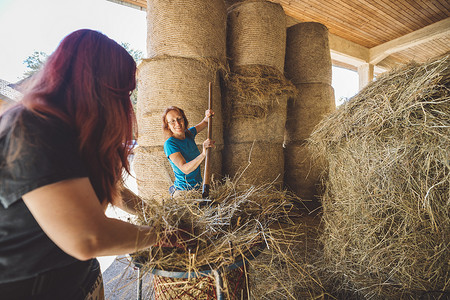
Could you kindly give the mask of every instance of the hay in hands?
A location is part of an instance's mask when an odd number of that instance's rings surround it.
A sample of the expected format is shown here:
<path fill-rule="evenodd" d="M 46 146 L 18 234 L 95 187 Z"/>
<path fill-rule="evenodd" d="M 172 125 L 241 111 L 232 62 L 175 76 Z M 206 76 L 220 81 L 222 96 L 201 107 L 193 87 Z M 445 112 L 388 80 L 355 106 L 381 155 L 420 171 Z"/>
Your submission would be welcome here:
<path fill-rule="evenodd" d="M 450 260 L 450 169 L 450 54 L 422 65 L 413 63 L 382 76 L 363 90 L 317 126 L 310 139 L 310 147 L 327 163 L 328 172 L 325 182 L 326 191 L 323 197 L 323 216 L 325 231 L 323 235 L 324 251 L 329 270 L 341 284 L 341 289 L 347 289 L 361 297 L 373 299 L 397 299 L 401 297 L 447 297 L 450 292 L 449 264 Z"/>
<path fill-rule="evenodd" d="M 171 255 L 164 254 L 164 248 L 152 249 L 153 254 L 149 263 L 151 267 L 176 271 L 195 270 L 202 266 L 214 266 L 218 269 L 223 268 L 233 262 L 236 255 L 244 253 L 256 244 L 263 242 L 267 239 L 265 232 L 269 226 L 280 218 L 289 214 L 287 208 L 294 197 L 286 192 L 275 189 L 269 185 L 257 186 L 248 186 L 239 190 L 231 179 L 226 179 L 222 185 L 215 181 L 210 191 L 210 199 L 214 199 L 214 205 L 208 205 L 204 207 L 199 207 L 199 203 L 203 202 L 200 191 L 187 191 L 180 196 L 172 199 L 167 199 L 162 203 L 148 199 L 146 203 L 146 208 L 139 217 L 138 223 L 153 226 L 160 229 L 161 236 L 169 235 L 175 230 L 182 228 L 190 232 L 192 239 L 197 242 L 191 254 L 195 255 L 195 261 L 184 251 L 178 255 L 170 249 Z"/>
<path fill-rule="evenodd" d="M 137 223 L 154 226 L 160 230 L 161 237 L 179 228 L 190 229 L 192 238 L 191 250 L 175 248 L 152 247 L 149 251 L 142 251 L 132 256 L 142 258 L 145 262 L 144 268 L 148 270 L 156 269 L 160 270 L 189 272 L 201 275 L 206 270 L 226 268 L 246 256 L 247 264 L 242 268 L 245 276 L 239 275 L 241 283 L 245 288 L 237 294 L 233 291 L 236 279 L 229 279 L 237 274 L 236 269 L 225 273 L 224 292 L 228 299 L 246 299 L 250 298 L 265 299 L 296 299 L 300 289 L 304 292 L 312 286 L 322 294 L 319 280 L 313 278 L 304 265 L 305 259 L 312 254 L 310 248 L 315 247 L 316 234 L 307 233 L 312 227 L 306 224 L 298 224 L 293 221 L 292 202 L 302 201 L 288 192 L 274 188 L 272 184 L 252 185 L 238 184 L 238 178 L 227 178 L 221 183 L 213 181 L 210 192 L 210 199 L 214 199 L 215 205 L 199 208 L 198 203 L 202 201 L 200 191 L 189 191 L 180 197 L 164 200 L 163 204 L 156 200 L 146 199 L 146 209 L 140 213 Z M 164 284 L 169 289 L 179 289 L 178 295 L 184 293 L 187 286 L 202 286 L 208 294 L 215 280 L 201 279 L 166 280 Z M 264 250 L 257 258 L 252 256 L 261 245 Z M 269 292 L 264 283 L 273 282 Z M 251 277 L 249 281 L 241 278 Z M 306 236 L 311 243 L 306 242 Z"/>

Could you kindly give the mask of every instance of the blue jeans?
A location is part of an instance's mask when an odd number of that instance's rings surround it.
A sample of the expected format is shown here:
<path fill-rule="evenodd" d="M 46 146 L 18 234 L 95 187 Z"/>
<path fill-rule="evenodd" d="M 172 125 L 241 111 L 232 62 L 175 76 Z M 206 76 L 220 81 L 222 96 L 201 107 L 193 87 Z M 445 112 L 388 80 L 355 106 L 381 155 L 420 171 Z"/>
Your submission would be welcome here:
<path fill-rule="evenodd" d="M 173 185 L 169 187 L 169 192 L 170 196 L 174 196 L 173 195 L 177 189 L 175 189 L 177 188 Z"/>
<path fill-rule="evenodd" d="M 169 187 L 169 193 L 171 197 L 172 197 L 177 190 L 182 190 L 184 189 L 177 188 L 173 185 Z M 198 190 L 202 187 L 198 185 L 193 188 L 191 189 Z"/>

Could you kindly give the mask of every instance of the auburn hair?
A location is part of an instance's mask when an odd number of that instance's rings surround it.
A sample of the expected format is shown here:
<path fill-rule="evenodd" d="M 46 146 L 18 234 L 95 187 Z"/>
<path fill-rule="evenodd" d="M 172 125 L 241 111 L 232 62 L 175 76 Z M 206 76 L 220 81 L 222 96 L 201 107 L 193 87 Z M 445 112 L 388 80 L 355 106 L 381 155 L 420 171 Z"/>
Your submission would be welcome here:
<path fill-rule="evenodd" d="M 166 117 L 169 112 L 172 111 L 176 111 L 182 116 L 184 120 L 185 130 L 185 134 L 187 135 L 191 135 L 190 131 L 188 130 L 189 126 L 189 123 L 184 111 L 180 108 L 176 106 L 171 106 L 167 108 L 166 108 L 162 116 L 162 127 L 165 138 L 167 139 L 173 135 L 172 131 L 169 129 L 169 125 Z"/>
<path fill-rule="evenodd" d="M 132 139 L 136 129 L 136 121 L 130 98 L 131 92 L 136 88 L 136 63 L 127 51 L 117 43 L 100 32 L 86 29 L 82 29 L 74 32 L 65 37 L 54 52 L 49 57 L 43 67 L 30 81 L 22 102 L 26 108 L 42 116 L 53 116 L 64 121 L 78 133 L 78 151 L 89 173 L 89 178 L 100 201 L 112 202 L 118 192 L 119 186 L 122 182 L 122 172 L 124 168 L 130 174 L 130 167 L 128 159 L 131 149 Z"/>

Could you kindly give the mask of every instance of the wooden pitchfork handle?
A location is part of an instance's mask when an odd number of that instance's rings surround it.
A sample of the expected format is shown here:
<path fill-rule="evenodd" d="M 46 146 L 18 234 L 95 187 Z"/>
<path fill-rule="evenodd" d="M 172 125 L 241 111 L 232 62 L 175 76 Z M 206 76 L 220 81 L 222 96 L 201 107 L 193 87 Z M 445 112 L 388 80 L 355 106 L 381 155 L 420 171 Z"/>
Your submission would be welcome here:
<path fill-rule="evenodd" d="M 205 164 L 203 180 L 202 198 L 204 199 L 208 197 L 209 195 L 210 186 L 211 178 L 211 161 L 210 154 L 211 148 L 207 148 L 206 151 Z M 208 119 L 207 138 L 210 139 L 212 138 L 212 117 L 210 116 L 209 115 Z M 212 84 L 213 83 L 209 82 L 208 106 L 208 109 L 211 110 L 212 108 Z"/>

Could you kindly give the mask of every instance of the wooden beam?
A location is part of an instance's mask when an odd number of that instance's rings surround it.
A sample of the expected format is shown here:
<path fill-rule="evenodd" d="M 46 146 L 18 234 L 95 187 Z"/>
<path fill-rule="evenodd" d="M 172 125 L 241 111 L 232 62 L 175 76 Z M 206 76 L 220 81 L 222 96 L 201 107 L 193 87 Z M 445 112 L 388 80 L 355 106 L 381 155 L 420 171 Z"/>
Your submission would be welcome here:
<path fill-rule="evenodd" d="M 337 61 L 341 63 L 353 66 L 355 69 L 355 70 L 361 65 L 368 62 L 363 60 L 338 52 L 332 49 L 330 49 L 331 58 L 333 61 Z"/>
<path fill-rule="evenodd" d="M 142 11 L 146 11 L 146 2 L 145 4 L 138 1 L 122 0 L 105 0 L 107 1 L 115 3 L 137 9 Z"/>
<path fill-rule="evenodd" d="M 369 49 L 360 45 L 330 33 L 329 36 L 329 45 L 332 55 L 343 58 L 347 57 L 350 61 L 346 62 L 356 66 L 360 64 L 368 62 L 369 58 Z"/>
<path fill-rule="evenodd" d="M 450 17 L 432 24 L 410 33 L 403 36 L 382 44 L 369 49 L 369 63 L 375 65 L 382 60 L 392 54 L 420 44 L 425 43 L 431 40 L 437 39 L 446 35 L 450 35 Z"/>
<path fill-rule="evenodd" d="M 333 34 L 329 33 L 329 42 L 330 52 L 333 64 L 334 65 L 350 69 L 356 71 L 360 65 L 367 63 L 369 58 L 369 49 L 360 45 Z M 290 16 L 286 15 L 286 23 L 287 27 L 291 27 L 301 22 L 300 21 Z"/>
<path fill-rule="evenodd" d="M 333 65 L 345 68 L 352 70 L 357 71 L 360 66 L 368 63 L 370 57 L 369 53 L 369 49 L 365 47 L 355 43 L 333 34 L 329 33 L 329 44 L 331 57 Z M 292 17 L 286 15 L 286 21 L 287 27 L 291 27 L 301 22 Z M 375 74 L 380 74 L 386 71 L 386 69 L 379 67 L 375 66 L 374 69 Z"/>
<path fill-rule="evenodd" d="M 343 62 L 335 60 L 332 59 L 332 65 L 333 67 L 337 67 L 353 71 L 357 72 L 359 70 L 353 65 L 347 64 Z"/>
<path fill-rule="evenodd" d="M 357 71 L 360 66 L 368 63 L 369 59 L 369 49 L 360 45 L 335 35 L 329 33 L 329 42 L 331 57 L 334 65 L 339 66 L 353 70 Z M 386 71 L 383 67 L 374 66 L 374 70 L 375 74 L 380 74 Z"/>

